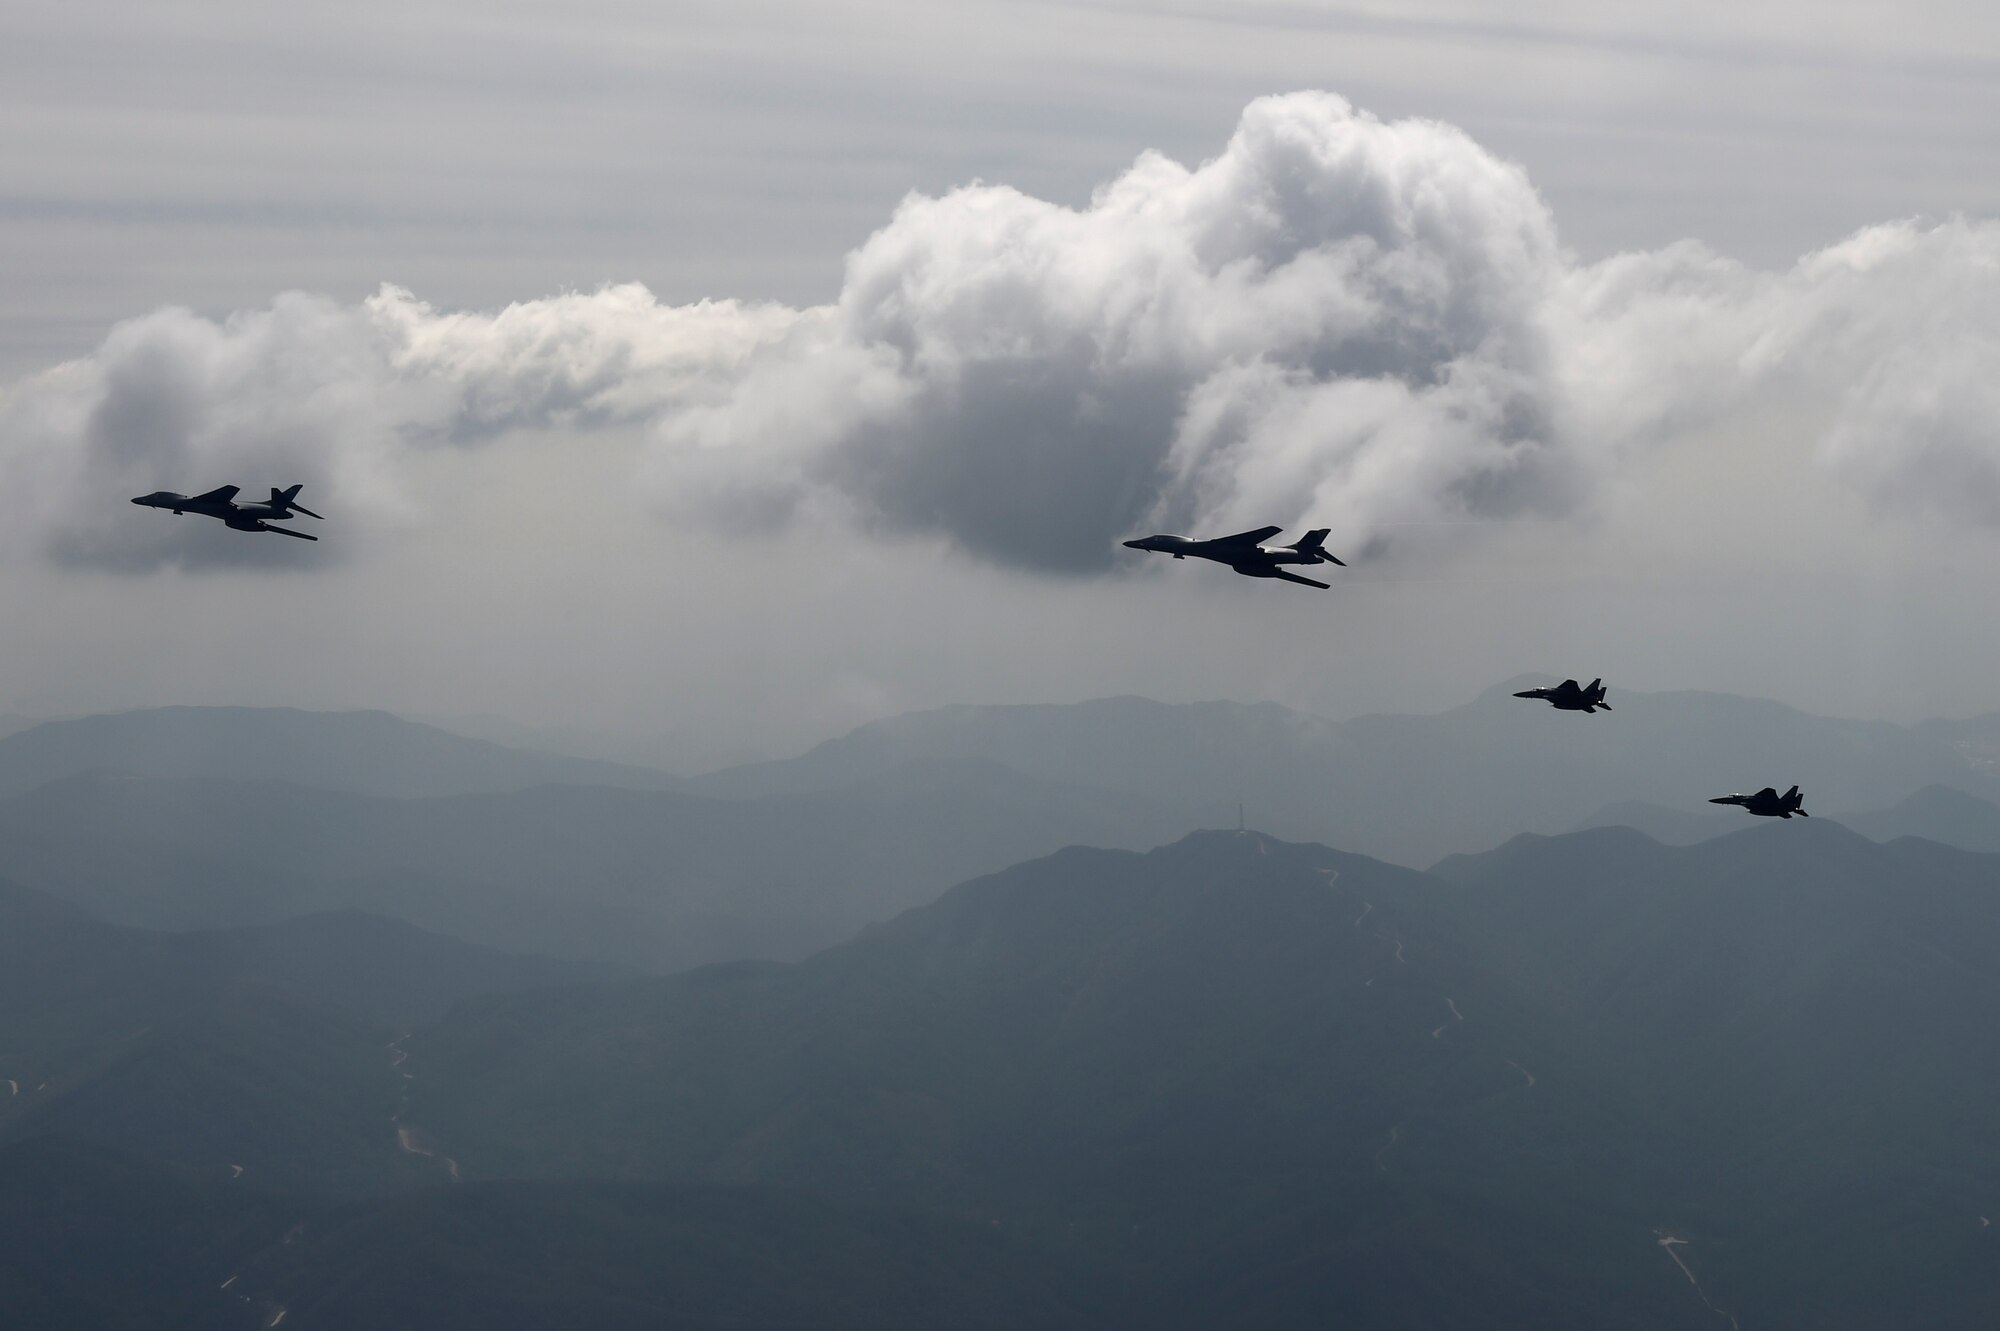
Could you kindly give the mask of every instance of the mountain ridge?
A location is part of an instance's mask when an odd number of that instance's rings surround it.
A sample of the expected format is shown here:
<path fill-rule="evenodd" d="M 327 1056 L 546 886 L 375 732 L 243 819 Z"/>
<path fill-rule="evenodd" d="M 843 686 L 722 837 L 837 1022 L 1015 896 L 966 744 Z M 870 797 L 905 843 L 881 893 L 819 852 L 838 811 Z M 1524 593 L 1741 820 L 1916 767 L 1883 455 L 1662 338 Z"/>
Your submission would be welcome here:
<path fill-rule="evenodd" d="M 505 791 L 549 784 L 586 784 L 655 789 L 680 789 L 680 779 L 665 773 L 598 760 L 546 754 L 460 736 L 379 710 L 314 711 L 292 708 L 172 706 L 43 722 L 0 737 L 0 797 L 19 795 L 57 778 L 98 769 L 161 777 L 205 776 L 284 780 L 344 792 L 398 796 Z"/>
<path fill-rule="evenodd" d="M 1256 824 L 1283 838 L 1339 845 L 1413 867 L 1490 847 L 1517 831 L 1559 832 L 1611 797 L 1693 809 L 1717 792 L 1798 781 L 1822 806 L 1879 808 L 1932 784 L 2000 795 L 2000 769 L 1980 758 L 1981 719 L 1910 726 L 1819 717 L 1779 702 L 1706 692 L 1618 693 L 1615 713 L 1586 717 L 1511 698 L 1505 683 L 1453 708 L 1432 715 L 1372 714 L 1338 722 L 1269 703 L 1168 704 L 1127 696 L 1070 704 L 949 707 L 872 722 L 794 758 L 692 777 L 693 789 L 736 797 L 827 788 L 921 758 L 980 758 L 1035 778 L 1154 798 L 1187 812 L 1196 827 L 1233 824 L 1240 804 Z"/>

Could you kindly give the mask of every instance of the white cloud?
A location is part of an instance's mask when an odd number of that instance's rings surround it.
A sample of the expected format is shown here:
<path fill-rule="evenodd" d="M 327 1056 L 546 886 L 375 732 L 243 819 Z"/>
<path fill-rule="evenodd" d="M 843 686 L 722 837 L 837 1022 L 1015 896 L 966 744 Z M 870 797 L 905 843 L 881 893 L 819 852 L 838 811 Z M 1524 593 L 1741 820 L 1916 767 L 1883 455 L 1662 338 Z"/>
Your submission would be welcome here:
<path fill-rule="evenodd" d="M 754 346 L 797 320 L 793 311 L 724 301 L 668 308 L 634 285 L 516 304 L 494 315 L 442 314 L 394 287 L 353 306 L 298 292 L 281 295 L 267 308 L 213 321 L 174 307 L 117 325 L 96 353 L 28 380 L 0 399 L 0 456 L 24 483 L 6 488 L 10 538 L 70 565 L 136 571 L 177 563 L 307 567 L 333 550 L 254 541 L 132 509 L 125 500 L 160 488 L 195 493 L 233 482 L 246 490 L 304 482 L 316 510 L 340 512 L 347 528 L 393 528 L 417 514 L 400 487 L 399 460 L 411 451 L 476 440 L 505 430 L 559 424 L 581 430 L 649 415 L 718 390 Z"/>
<path fill-rule="evenodd" d="M 874 526 L 943 536 L 988 559 L 1051 571 L 1105 566 L 1121 537 L 1149 524 L 1193 527 L 1324 518 L 1361 543 L 1379 514 L 1508 512 L 1560 503 L 1567 494 L 1543 396 L 1547 350 L 1538 319 L 1562 273 L 1552 221 L 1523 174 L 1448 127 L 1416 120 L 1385 125 L 1328 94 L 1301 94 L 1254 103 L 1223 154 L 1193 170 L 1150 154 L 1076 210 L 994 186 L 972 186 L 935 199 L 914 196 L 850 259 L 843 291 L 814 337 L 784 344 L 722 400 L 662 420 L 668 454 L 727 455 L 743 476 L 844 495 Z"/>
<path fill-rule="evenodd" d="M 173 562 L 305 557 L 242 540 L 201 541 L 123 503 L 141 490 L 306 482 L 344 515 L 384 529 L 399 521 L 399 461 L 415 450 L 466 445 L 512 429 L 650 423 L 655 439 L 645 476 L 677 513 L 775 527 L 803 508 L 832 508 L 868 530 L 939 537 L 996 564 L 1067 573 L 1105 568 L 1122 536 L 1141 530 L 1333 525 L 1335 549 L 1364 555 L 1493 519 L 1570 514 L 1631 457 L 1787 393 L 1821 398 L 1835 424 L 1799 448 L 1882 503 L 2000 525 L 1999 393 L 1988 370 L 2000 348 L 2000 225 L 1962 221 L 1872 227 L 1779 273 L 1752 270 L 1690 242 L 1580 266 L 1561 250 L 1554 220 L 1522 170 L 1435 121 L 1378 121 L 1328 93 L 1257 100 L 1219 156 L 1192 169 L 1150 153 L 1076 209 L 980 183 L 935 198 L 913 195 L 849 260 L 839 299 L 811 310 L 723 301 L 669 307 L 635 284 L 521 303 L 494 314 L 443 313 L 392 287 L 355 306 L 298 294 L 219 322 L 168 308 L 118 326 L 94 355 L 22 382 L 0 402 L 13 539 L 67 563 L 132 570 Z"/>

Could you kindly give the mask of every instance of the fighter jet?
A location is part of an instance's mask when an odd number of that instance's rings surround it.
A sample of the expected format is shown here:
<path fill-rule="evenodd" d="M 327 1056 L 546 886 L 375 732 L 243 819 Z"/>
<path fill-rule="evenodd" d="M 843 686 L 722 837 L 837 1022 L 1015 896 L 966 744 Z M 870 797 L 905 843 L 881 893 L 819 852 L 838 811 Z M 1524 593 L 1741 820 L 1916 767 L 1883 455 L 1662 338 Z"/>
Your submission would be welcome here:
<path fill-rule="evenodd" d="M 1710 803 L 1739 805 L 1753 815 L 1788 819 L 1795 814 L 1801 817 L 1810 817 L 1801 806 L 1802 796 L 1798 786 L 1794 785 L 1783 796 L 1769 786 L 1753 794 L 1736 794 L 1709 799 Z"/>
<path fill-rule="evenodd" d="M 311 541 L 317 541 L 317 536 L 269 524 L 301 513 L 319 520 L 320 515 L 297 503 L 296 498 L 302 486 L 296 484 L 282 490 L 273 487 L 268 501 L 237 504 L 234 500 L 240 489 L 232 484 L 192 497 L 164 491 L 134 498 L 130 501 L 136 505 L 168 509 L 179 515 L 189 512 L 220 519 L 232 529 L 244 531 L 267 531 Z"/>
<path fill-rule="evenodd" d="M 1285 571 L 1279 566 L 1329 563 L 1345 567 L 1344 562 L 1324 550 L 1321 544 L 1331 529 L 1314 529 L 1293 546 L 1265 547 L 1261 542 L 1279 533 L 1283 528 L 1274 526 L 1201 541 L 1179 535 L 1159 534 L 1123 542 L 1127 548 L 1171 554 L 1176 560 L 1191 556 L 1227 564 L 1240 574 L 1253 577 L 1279 579 L 1327 590 L 1328 584 Z"/>
<path fill-rule="evenodd" d="M 1547 700 L 1556 709 L 1591 713 L 1600 708 L 1607 711 L 1613 710 L 1604 700 L 1606 691 L 1601 678 L 1595 680 L 1586 688 L 1580 688 L 1575 679 L 1568 679 L 1553 688 L 1538 688 L 1513 693 L 1515 697 Z"/>

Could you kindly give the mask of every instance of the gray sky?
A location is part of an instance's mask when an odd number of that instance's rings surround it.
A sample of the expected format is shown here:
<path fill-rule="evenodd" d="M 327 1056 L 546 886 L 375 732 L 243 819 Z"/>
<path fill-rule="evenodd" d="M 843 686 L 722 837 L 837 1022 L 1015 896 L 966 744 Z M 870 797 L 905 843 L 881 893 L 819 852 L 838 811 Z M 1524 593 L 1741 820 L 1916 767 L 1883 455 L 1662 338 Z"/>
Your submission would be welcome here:
<path fill-rule="evenodd" d="M 2000 21 L 1981 5 L 1204 4 L 43 5 L 0 12 L 0 454 L 16 477 L 0 551 L 0 708 L 49 714 L 184 700 L 366 706 L 514 726 L 681 768 L 794 748 L 878 714 L 956 701 L 1062 700 L 1113 693 L 1280 700 L 1334 714 L 1443 707 L 1521 669 L 1769 695 L 1839 714 L 1907 717 L 2000 709 L 1988 667 L 2000 646 L 2000 479 L 1991 377 L 2000 196 Z M 1150 522 L 1327 525 L 1356 566 L 1330 594 L 1247 583 L 1214 568 L 1106 566 L 1107 539 Z M 226 533 L 123 504 L 141 490 L 304 481 L 330 519 L 318 547 Z M 1257 101 L 1304 88 L 1347 99 Z"/>

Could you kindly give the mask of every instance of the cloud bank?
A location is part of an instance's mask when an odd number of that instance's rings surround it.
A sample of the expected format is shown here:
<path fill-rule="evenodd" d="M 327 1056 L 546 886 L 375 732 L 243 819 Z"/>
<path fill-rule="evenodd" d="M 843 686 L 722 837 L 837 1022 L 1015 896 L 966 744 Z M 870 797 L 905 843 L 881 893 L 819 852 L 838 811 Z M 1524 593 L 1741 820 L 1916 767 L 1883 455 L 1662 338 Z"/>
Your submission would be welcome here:
<path fill-rule="evenodd" d="M 643 475 L 677 516 L 769 526 L 828 511 L 870 532 L 935 537 L 994 564 L 1052 573 L 1098 572 L 1133 532 L 1327 525 L 1344 555 L 1366 557 L 1494 520 L 1573 514 L 1634 456 L 1782 393 L 1825 403 L 1832 424 L 1797 446 L 1885 505 L 2000 525 L 2000 378 L 2000 224 L 1959 220 L 1871 227 L 1778 273 L 1753 270 L 1691 243 L 1579 265 L 1525 173 L 1446 124 L 1380 121 L 1325 92 L 1255 101 L 1218 157 L 1191 168 L 1149 153 L 1075 209 L 990 183 L 908 200 L 850 257 L 837 301 L 805 310 L 721 300 L 669 307 L 635 284 L 526 302 L 494 314 L 444 313 L 391 286 L 356 306 L 296 293 L 219 321 L 168 308 L 117 326 L 93 355 L 22 382 L 0 398 L 10 549 L 71 565 L 124 570 L 272 555 L 249 540 L 199 542 L 123 502 L 147 489 L 307 483 L 322 508 L 388 527 L 404 515 L 398 464 L 419 450 L 471 448 L 514 429 L 556 427 L 579 438 L 608 425 L 644 424 L 652 440 Z"/>

